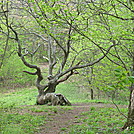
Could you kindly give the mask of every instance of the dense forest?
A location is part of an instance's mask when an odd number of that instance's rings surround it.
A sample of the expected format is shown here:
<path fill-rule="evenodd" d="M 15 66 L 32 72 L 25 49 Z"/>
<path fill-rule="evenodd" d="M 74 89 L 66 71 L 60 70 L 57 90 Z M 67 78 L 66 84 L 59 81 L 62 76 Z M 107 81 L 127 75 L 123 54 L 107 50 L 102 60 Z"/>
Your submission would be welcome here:
<path fill-rule="evenodd" d="M 43 108 L 49 110 L 56 111 L 54 112 L 71 108 L 77 103 L 86 104 L 94 103 L 90 108 L 91 114 L 96 113 L 97 119 L 101 124 L 99 113 L 104 116 L 112 113 L 119 114 L 118 121 L 111 126 L 112 130 L 94 129 L 84 128 L 81 124 L 78 128 L 74 128 L 69 132 L 66 127 L 61 129 L 67 133 L 93 134 L 101 132 L 106 133 L 133 133 L 134 115 L 134 0 L 51 0 L 1 0 L 0 5 L 0 93 L 1 97 L 0 106 L 1 115 L 3 118 L 0 130 L 3 134 L 14 133 L 35 133 L 34 128 L 30 127 L 25 131 L 24 130 L 11 130 L 10 118 L 9 115 L 13 118 L 25 118 L 20 116 L 18 111 L 23 108 L 24 112 L 28 111 L 37 112 L 42 112 Z M 109 104 L 113 104 L 115 107 L 113 111 L 104 107 L 104 112 L 95 107 L 96 103 Z M 114 131 L 115 124 L 121 123 L 121 118 L 125 118 L 120 127 L 122 129 Z M 40 122 L 44 124 L 39 118 L 34 119 L 30 116 L 32 120 Z M 21 108 L 25 105 L 31 105 L 34 107 Z M 128 111 L 120 110 L 121 105 L 126 105 L 122 107 Z M 97 122 L 89 126 L 94 128 Z M 88 118 L 95 121 L 94 117 L 92 116 Z M 114 119 L 116 115 L 107 118 Z M 8 123 L 9 129 L 5 127 Z M 84 116 L 89 116 L 90 113 L 86 115 Z M 24 116 L 28 119 L 27 115 Z M 82 121 L 86 122 L 91 120 Z"/>

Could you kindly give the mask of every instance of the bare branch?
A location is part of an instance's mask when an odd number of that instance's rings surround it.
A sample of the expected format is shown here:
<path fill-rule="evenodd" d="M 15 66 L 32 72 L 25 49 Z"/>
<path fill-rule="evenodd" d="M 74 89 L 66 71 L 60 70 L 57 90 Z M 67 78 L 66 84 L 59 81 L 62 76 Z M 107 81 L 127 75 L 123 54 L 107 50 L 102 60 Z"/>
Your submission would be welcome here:
<path fill-rule="evenodd" d="M 76 54 L 73 58 L 69 67 L 72 67 L 77 57 L 78 55 L 79 57 L 79 54 L 83 51 L 87 49 L 83 49 L 78 52 L 74 49 L 73 49 L 76 53 Z M 78 65 L 83 61 L 81 60 L 80 59 L 79 64 L 77 62 L 77 66 Z"/>
<path fill-rule="evenodd" d="M 112 102 L 116 107 L 119 113 L 127 119 L 127 116 L 121 112 L 118 106 L 114 101 L 114 93 L 112 96 Z"/>
<path fill-rule="evenodd" d="M 37 75 L 37 71 L 33 73 L 28 71 L 22 71 L 31 75 Z"/>
<path fill-rule="evenodd" d="M 74 74 L 80 74 L 76 71 L 71 70 L 73 71 L 69 72 L 71 73 L 67 75 L 63 78 L 57 81 L 57 85 L 58 84 L 65 81 L 71 76 Z"/>
<path fill-rule="evenodd" d="M 25 55 L 26 57 L 27 53 L 23 55 L 22 53 L 22 49 L 18 35 L 18 33 L 14 30 L 12 26 L 10 26 L 12 25 L 8 26 L 12 31 L 15 35 L 15 40 L 17 41 L 18 45 L 18 54 L 25 66 L 30 67 L 28 68 L 33 68 L 37 70 L 35 73 L 27 72 L 29 71 L 23 71 L 25 72 L 32 75 L 37 75 L 38 77 L 36 83 L 36 85 L 39 90 L 43 90 L 43 86 L 41 85 L 40 84 L 41 80 L 42 82 L 43 77 L 41 73 L 41 72 L 40 68 L 35 65 L 29 64 L 25 59 Z"/>
<path fill-rule="evenodd" d="M 55 41 L 59 47 L 63 50 L 63 51 L 66 56 L 66 49 L 65 51 L 64 47 L 62 47 L 62 46 L 58 40 L 53 36 L 55 35 L 49 34 Z"/>
<path fill-rule="evenodd" d="M 63 69 L 67 61 L 67 60 L 70 50 L 71 36 L 72 27 L 70 26 L 69 30 L 68 31 L 68 38 L 66 46 L 66 51 L 63 61 L 61 65 L 61 67 L 59 71 L 61 72 Z"/>
<path fill-rule="evenodd" d="M 29 52 L 27 49 L 28 53 L 28 54 L 33 55 L 31 56 L 35 55 L 39 48 L 40 48 L 41 44 L 38 44 L 37 48 L 32 52 Z"/>
<path fill-rule="evenodd" d="M 74 70 L 84 68 L 89 66 L 93 66 L 95 64 L 99 62 L 106 57 L 109 52 L 111 49 L 112 48 L 118 44 L 114 44 L 112 45 L 107 49 L 106 53 L 103 52 L 103 56 L 101 56 L 101 57 L 97 59 L 92 62 L 82 65 L 79 65 L 79 64 L 72 67 L 71 67 L 65 71 L 58 74 L 57 77 L 59 78 L 63 76 L 69 72 Z"/>
<path fill-rule="evenodd" d="M 42 12 L 42 9 L 39 4 L 37 0 L 34 0 L 41 12 L 44 18 L 47 18 L 47 16 L 43 10 Z"/>
<path fill-rule="evenodd" d="M 48 42 L 48 40 L 46 39 L 41 35 L 34 32 L 30 32 L 25 34 L 31 34 L 35 35 L 43 40 L 43 41 Z"/>
<path fill-rule="evenodd" d="M 134 20 L 134 17 L 128 18 L 123 18 L 112 14 L 106 13 L 102 13 L 101 11 L 101 14 L 103 14 L 111 16 L 121 20 L 125 20 L 123 21 L 128 20 Z"/>
<path fill-rule="evenodd" d="M 53 41 L 51 36 L 50 35 L 48 42 L 48 54 L 49 68 L 49 75 L 52 75 L 53 68 L 56 63 L 56 57 L 55 53 L 56 49 L 56 46 L 53 45 Z"/>
<path fill-rule="evenodd" d="M 10 36 L 11 35 L 8 36 L 8 33 L 7 33 L 2 30 L 0 30 L 1 33 L 5 35 L 9 37 L 8 38 L 15 40 L 15 38 Z"/>
<path fill-rule="evenodd" d="M 120 4 L 121 2 L 121 4 L 132 12 L 134 13 L 134 10 L 133 10 L 124 3 L 123 1 L 117 0 Z"/>

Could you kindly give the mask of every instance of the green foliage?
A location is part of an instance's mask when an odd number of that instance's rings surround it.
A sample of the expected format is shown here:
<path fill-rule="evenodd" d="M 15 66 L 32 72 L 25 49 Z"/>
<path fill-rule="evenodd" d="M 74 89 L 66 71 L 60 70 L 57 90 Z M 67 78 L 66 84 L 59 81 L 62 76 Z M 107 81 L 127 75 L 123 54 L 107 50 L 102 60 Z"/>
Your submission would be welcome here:
<path fill-rule="evenodd" d="M 31 71 L 35 71 L 30 69 L 26 67 L 25 67 L 21 61 L 18 56 L 14 55 L 13 55 L 8 58 L 10 59 L 5 60 L 4 65 L 1 70 L 0 73 L 0 75 L 3 79 L 3 81 L 1 81 L 0 86 L 2 87 L 6 87 L 11 89 L 12 88 L 22 86 L 30 86 L 34 84 L 35 78 L 34 76 L 31 76 L 23 72 L 23 71 L 27 70 Z"/>
<path fill-rule="evenodd" d="M 126 78 L 128 78 L 130 82 L 134 83 L 134 76 L 129 76 Z"/>
<path fill-rule="evenodd" d="M 76 87 L 76 84 L 71 83 L 73 84 L 67 83 L 66 84 L 64 83 L 59 85 L 58 84 L 56 92 L 59 93 L 61 93 L 67 97 L 70 101 L 74 103 L 75 102 L 80 102 L 85 100 L 87 95 L 87 93 L 86 92 L 82 92 L 79 88 Z"/>
<path fill-rule="evenodd" d="M 125 1 L 126 0 L 120 1 L 107 0 L 94 2 L 95 1 L 88 2 L 81 0 L 75 2 L 67 1 L 60 1 L 56 0 L 46 1 L 42 0 L 38 1 L 32 0 L 28 0 L 28 5 L 24 2 L 24 8 L 20 6 L 23 10 L 18 10 L 11 8 L 9 16 L 9 22 L 13 27 L 19 35 L 23 49 L 28 49 L 31 53 L 41 43 L 44 47 L 44 43 L 41 39 L 34 35 L 28 34 L 30 35 L 24 36 L 28 32 L 33 32 L 37 34 L 39 33 L 42 37 L 47 39 L 51 37 L 52 43 L 53 41 L 57 51 L 51 54 L 54 55 L 53 59 L 58 59 L 56 63 L 62 64 L 63 55 L 66 55 L 66 51 L 70 45 L 71 46 L 68 57 L 66 66 L 62 71 L 78 63 L 83 64 L 91 62 L 97 59 L 104 54 L 109 46 L 113 44 L 117 44 L 117 46 L 113 48 L 107 56 L 108 59 L 106 59 L 99 63 L 94 66 L 94 70 L 93 81 L 91 86 L 95 89 L 94 92 L 100 91 L 104 91 L 110 95 L 116 92 L 120 94 L 124 97 L 128 92 L 127 90 L 130 84 L 134 82 L 134 76 L 128 76 L 127 74 L 128 72 L 121 68 L 115 69 L 115 65 L 114 65 L 108 61 L 109 59 L 114 62 L 123 67 L 129 69 L 132 64 L 133 42 L 133 20 L 130 18 L 133 17 L 133 3 L 131 0 Z M 35 77 L 22 73 L 23 70 L 33 71 L 35 70 L 30 70 L 24 67 L 19 58 L 15 55 L 10 56 L 12 51 L 16 50 L 16 44 L 10 40 L 6 51 L 6 55 L 4 61 L 3 67 L 0 71 L 0 75 L 4 81 L 1 81 L 0 85 L 1 87 L 6 86 L 9 88 L 13 88 L 20 85 L 26 86 L 32 85 L 34 81 Z M 9 93 L 5 96 L 1 94 L 4 98 L 0 98 L 1 102 L 1 106 L 0 107 L 9 110 L 15 106 L 29 104 L 29 105 L 34 104 L 35 90 L 26 91 L 23 90 L 20 92 Z M 72 102 L 89 102 L 86 91 L 82 89 L 76 89 L 74 84 L 64 84 L 57 86 L 57 92 L 63 93 Z M 75 130 L 74 133 L 91 133 L 97 132 L 97 129 L 102 133 L 104 128 L 106 133 L 116 132 L 116 130 L 106 130 L 103 125 L 102 128 L 95 128 L 95 130 L 89 127 L 96 126 L 95 122 L 96 123 L 99 119 L 94 119 L 95 123 L 91 123 L 88 119 L 88 126 L 82 126 L 79 131 Z M 0 35 L 0 39 L 2 39 L 0 49 L 0 55 L 3 55 L 6 40 L 5 35 L 3 36 Z M 41 51 L 34 57 L 40 59 L 37 61 L 42 61 L 41 57 L 44 55 L 47 55 L 47 49 L 42 49 L 45 51 Z M 0 28 L 7 32 L 7 27 L 4 25 L 6 21 L 3 14 L 2 16 Z M 19 128 L 11 133 L 21 132 L 21 128 Z M 37 110 L 33 108 L 33 111 L 38 112 L 42 112 L 42 109 Z M 72 31 L 70 35 L 68 34 L 71 26 Z M 10 36 L 14 37 L 13 33 L 10 30 Z M 11 16 L 15 13 L 14 12 L 18 13 L 15 17 Z M 94 111 L 96 110 L 93 107 L 89 110 Z M 28 55 L 27 59 L 30 61 L 29 58 L 33 59 Z M 9 125 L 9 131 L 13 125 Z M 107 122 L 106 118 L 102 123 Z M 25 11 L 27 10 L 31 13 L 29 14 Z M 127 100 L 122 99 L 122 103 Z M 25 54 L 25 50 L 21 53 Z M 53 111 L 57 112 L 57 108 Z M 108 100 L 103 100 L 104 103 Z M 70 44 L 67 47 L 66 44 Z M 61 52 L 62 49 L 65 52 Z M 83 81 L 79 82 L 83 84 Z M 110 123 L 115 124 L 112 122 L 108 122 Z M 2 60 L 0 57 L 0 62 Z M 116 97 L 114 97 L 118 100 L 116 95 Z M 108 113 L 109 117 L 111 115 Z M 3 4 L 6 5 L 6 2 Z M 15 3 L 16 5 L 19 3 Z"/>
<path fill-rule="evenodd" d="M 116 80 L 113 85 L 109 86 L 112 88 L 110 89 L 119 90 L 117 89 L 121 90 L 125 90 L 128 89 L 129 85 L 130 87 L 131 81 L 132 83 L 134 79 L 133 76 L 128 76 L 128 71 L 125 71 L 123 68 L 119 67 L 114 70 L 116 72 L 114 73 L 115 77 Z"/>

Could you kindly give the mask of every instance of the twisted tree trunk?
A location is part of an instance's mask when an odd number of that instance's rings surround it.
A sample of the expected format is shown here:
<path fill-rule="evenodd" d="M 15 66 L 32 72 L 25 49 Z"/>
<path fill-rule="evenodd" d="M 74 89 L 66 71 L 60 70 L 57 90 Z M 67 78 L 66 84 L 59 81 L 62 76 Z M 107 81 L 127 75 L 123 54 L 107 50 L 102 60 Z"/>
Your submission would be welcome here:
<path fill-rule="evenodd" d="M 44 88 L 42 86 L 38 86 L 38 93 L 39 93 L 37 97 L 36 104 L 39 105 L 44 105 L 45 103 L 43 99 L 46 94 L 49 93 L 54 93 L 57 85 L 57 84 L 56 80 L 54 83 L 49 82 Z"/>
<path fill-rule="evenodd" d="M 90 67 L 104 59 L 113 47 L 117 45 L 116 41 L 110 40 L 112 44 L 106 49 L 103 48 L 89 37 L 82 32 L 81 30 L 76 28 L 72 21 L 65 21 L 68 27 L 66 28 L 65 26 L 66 31 L 65 36 L 65 41 L 61 42 L 62 36 L 60 38 L 54 34 L 53 28 L 53 24 L 50 23 L 50 28 L 52 25 L 51 29 L 44 27 L 44 23 L 43 25 L 38 21 L 36 20 L 39 26 L 44 30 L 47 37 L 47 41 L 43 36 L 37 35 L 42 38 L 41 39 L 47 43 L 48 47 L 48 54 L 46 58 L 48 60 L 49 64 L 48 79 L 48 83 L 44 85 L 41 84 L 42 79 L 43 81 L 43 76 L 40 68 L 36 65 L 34 65 L 25 60 L 26 56 L 33 55 L 36 53 L 40 46 L 41 45 L 38 45 L 34 52 L 30 53 L 28 50 L 24 52 L 23 49 L 23 45 L 19 38 L 20 34 L 18 34 L 18 32 L 12 25 L 6 24 L 7 26 L 14 35 L 11 39 L 15 40 L 17 42 L 18 48 L 18 55 L 22 61 L 24 65 L 30 68 L 35 69 L 35 72 L 23 71 L 31 75 L 35 75 L 37 76 L 36 85 L 37 88 L 39 93 L 37 97 L 37 104 L 43 105 L 44 104 L 44 100 L 43 99 L 46 94 L 55 92 L 56 88 L 56 86 L 60 83 L 65 81 L 71 76 L 74 74 L 78 74 L 79 73 L 75 70 L 90 66 Z M 78 34 L 88 40 L 97 47 L 100 52 L 101 52 L 100 57 L 86 63 L 82 62 L 82 60 L 78 61 L 77 62 L 77 57 L 84 50 L 83 48 L 78 52 L 71 46 L 73 37 L 73 32 Z M 76 55 L 72 54 L 74 55 L 71 60 L 72 61 L 68 62 L 70 59 L 68 58 L 71 52 L 71 50 L 76 51 Z M 55 71 L 54 67 L 58 63 L 58 67 Z M 36 4 L 38 5 L 38 3 L 36 0 Z M 49 31 L 52 30 L 52 33 Z M 42 12 L 42 10 L 38 9 Z M 42 16 L 44 16 L 45 17 L 43 13 Z M 6 14 L 5 17 L 7 19 Z M 60 53 L 60 54 L 57 53 L 61 52 Z"/>

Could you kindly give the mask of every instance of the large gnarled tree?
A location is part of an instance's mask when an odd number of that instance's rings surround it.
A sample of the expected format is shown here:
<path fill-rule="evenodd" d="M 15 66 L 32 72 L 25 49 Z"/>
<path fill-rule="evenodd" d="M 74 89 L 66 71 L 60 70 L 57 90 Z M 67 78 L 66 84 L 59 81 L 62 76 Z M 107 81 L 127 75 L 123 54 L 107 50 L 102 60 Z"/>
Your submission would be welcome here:
<path fill-rule="evenodd" d="M 133 23 L 134 19 L 133 12 L 134 14 L 133 4 L 134 4 L 132 0 L 128 1 L 124 0 L 123 1 L 117 0 L 93 1 L 94 0 L 88 1 L 79 0 L 74 2 L 72 1 L 55 1 L 51 2 L 45 1 L 39 1 L 35 0 L 30 3 L 28 12 L 32 15 L 37 22 L 40 27 L 44 30 L 47 36 L 48 42 L 48 47 L 49 71 L 48 84 L 41 86 L 40 82 L 42 78 L 39 72 L 39 68 L 36 67 L 38 77 L 37 82 L 37 86 L 39 90 L 39 97 L 43 95 L 47 92 L 55 92 L 56 86 L 61 82 L 67 80 L 70 76 L 74 74 L 76 69 L 85 68 L 83 67 L 91 66 L 97 63 L 105 57 L 106 57 L 117 65 L 122 67 L 128 72 L 128 76 L 134 76 L 134 62 L 133 29 Z M 134 85 L 133 80 L 130 86 L 130 95 L 127 121 L 122 129 L 126 129 L 128 127 L 133 126 L 134 122 Z M 87 54 L 91 60 L 87 63 L 82 58 L 84 54 Z M 96 60 L 92 59 L 89 53 L 95 51 L 96 51 L 98 55 L 95 55 Z M 57 72 L 53 72 L 54 66 L 59 63 Z M 111 57 L 117 58 L 119 62 L 115 62 Z M 115 49 L 111 52 L 109 52 L 112 47 Z M 60 53 L 59 55 L 56 53 L 57 49 Z M 125 57 L 129 58 L 129 64 Z M 57 58 L 57 56 L 62 56 L 61 58 Z M 120 53 L 124 50 L 124 54 Z"/>
<path fill-rule="evenodd" d="M 56 86 L 60 83 L 65 81 L 74 74 L 77 74 L 77 70 L 85 67 L 92 66 L 100 61 L 105 57 L 106 57 L 113 62 L 118 65 L 123 67 L 128 70 L 130 75 L 133 76 L 134 68 L 133 43 L 132 35 L 133 31 L 132 25 L 134 20 L 133 13 L 134 13 L 133 6 L 133 0 L 122 0 L 124 1 L 116 0 L 106 0 L 102 1 L 92 0 L 87 1 L 79 0 L 74 1 L 72 0 L 68 1 L 64 0 L 59 1 L 55 0 L 51 1 L 45 0 L 23 0 L 18 1 L 14 0 L 15 1 L 8 1 L 8 7 L 3 0 L 1 6 L 2 19 L 1 31 L 4 34 L 9 37 L 6 39 L 12 39 L 16 41 L 18 46 L 18 54 L 23 62 L 27 67 L 32 68 L 36 70 L 33 74 L 33 72 L 23 71 L 31 75 L 37 75 L 36 85 L 38 89 L 39 93 L 37 100 L 38 104 L 43 104 L 42 97 L 47 93 L 55 92 Z M 49 67 L 47 81 L 44 77 L 39 66 L 32 64 L 25 59 L 29 56 L 30 52 L 28 47 L 25 49 L 28 51 L 24 51 L 24 45 L 22 35 L 29 36 L 33 35 L 39 38 L 47 48 L 48 55 L 44 55 L 45 60 L 47 59 L 49 63 Z M 129 107 L 128 118 L 127 122 L 124 126 L 123 129 L 133 125 L 134 121 L 134 87 L 133 82 L 130 88 L 130 102 Z M 131 57 L 132 65 L 131 72 L 123 61 L 119 53 L 122 49 L 126 48 L 127 54 Z M 89 56 L 90 62 L 87 63 L 83 58 L 85 54 Z M 120 61 L 116 63 L 111 57 L 115 57 Z M 92 58 L 92 54 L 90 52 L 96 51 L 96 55 Z M 38 45 L 36 49 L 31 53 L 33 54 L 37 51 L 40 45 Z M 26 25 L 23 20 L 28 20 Z M 7 33 L 2 27 L 6 27 Z M 46 84 L 41 83 L 45 79 Z M 114 51 L 110 51 L 114 46 Z M 31 29 L 30 25 L 34 25 Z M 20 20 L 20 15 L 22 20 Z"/>
<path fill-rule="evenodd" d="M 101 60 L 108 54 L 112 47 L 118 45 L 115 40 L 111 38 L 108 41 L 104 39 L 99 35 L 100 31 L 106 32 L 108 30 L 101 27 L 97 26 L 96 16 L 92 14 L 92 12 L 88 6 L 86 2 L 80 1 L 75 2 L 71 1 L 42 1 L 32 0 L 28 1 L 21 1 L 23 2 L 14 1 L 17 3 L 11 3 L 8 13 L 5 12 L 6 9 L 3 8 L 2 11 L 5 15 L 5 20 L 10 20 L 9 23 L 8 24 L 2 23 L 10 29 L 11 34 L 10 38 L 15 40 L 18 45 L 18 55 L 22 61 L 27 67 L 32 68 L 36 70 L 35 72 L 23 71 L 31 75 L 37 75 L 36 86 L 38 89 L 39 94 L 37 98 L 37 104 L 44 104 L 43 98 L 46 93 L 50 93 L 55 92 L 56 88 L 58 84 L 67 80 L 71 75 L 79 73 L 75 70 L 90 66 L 92 66 L 97 63 Z M 29 63 L 26 59 L 30 53 L 28 49 L 24 52 L 24 45 L 21 40 L 21 36 L 22 34 L 26 36 L 28 34 L 33 34 L 41 39 L 47 47 L 48 54 L 43 57 L 48 60 L 49 64 L 48 77 L 45 85 L 41 83 L 44 79 L 40 68 L 36 65 Z M 21 24 L 21 28 L 19 24 L 16 29 L 15 27 L 16 21 L 12 20 L 11 21 L 12 14 L 15 10 L 19 11 L 21 10 L 26 19 L 33 18 L 36 22 L 35 27 L 37 27 L 39 31 L 32 30 L 22 23 Z M 81 58 L 87 53 L 89 53 L 97 49 L 97 54 L 94 58 L 96 60 L 91 60 L 88 64 Z M 17 18 L 21 14 L 17 14 L 16 20 Z M 3 30 L 3 33 L 7 34 Z M 38 46 L 36 50 L 38 50 Z M 98 31 L 95 33 L 93 32 Z"/>

